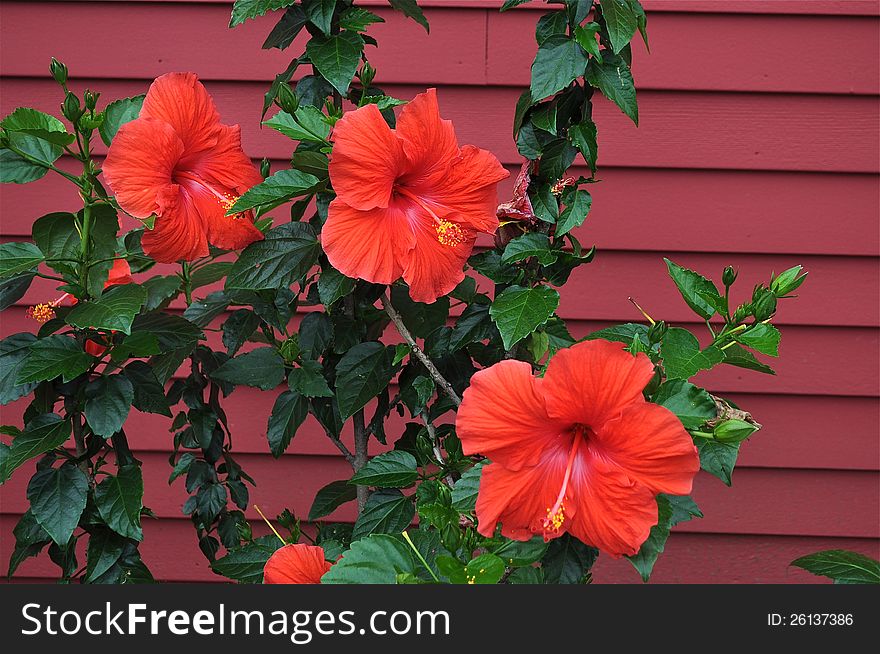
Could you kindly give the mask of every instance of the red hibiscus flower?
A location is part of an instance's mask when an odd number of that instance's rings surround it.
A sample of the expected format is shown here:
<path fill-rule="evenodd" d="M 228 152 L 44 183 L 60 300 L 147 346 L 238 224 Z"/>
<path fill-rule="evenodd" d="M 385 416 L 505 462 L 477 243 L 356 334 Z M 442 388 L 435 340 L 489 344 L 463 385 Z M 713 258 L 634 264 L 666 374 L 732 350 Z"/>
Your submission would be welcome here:
<path fill-rule="evenodd" d="M 208 243 L 227 250 L 240 249 L 264 236 L 253 226 L 253 212 L 226 216 L 226 212 L 243 192 L 262 181 L 262 177 L 241 149 L 239 127 L 222 125 L 212 99 L 193 73 L 169 73 L 156 79 L 150 87 L 138 118 L 122 126 L 113 141 L 103 167 L 103 173 L 119 204 L 127 212 L 141 220 L 156 215 L 154 228 L 145 231 L 142 243 L 145 252 L 158 262 L 191 260 L 208 254 Z"/>
<path fill-rule="evenodd" d="M 539 533 L 549 540 L 566 532 L 614 556 L 635 554 L 658 519 L 656 493 L 689 494 L 700 460 L 692 440 L 676 416 L 664 408 L 646 401 L 641 393 L 653 374 L 653 366 L 645 354 L 629 355 L 619 343 L 598 340 L 579 343 L 554 355 L 543 378 L 535 378 L 526 362 L 506 360 L 475 374 L 457 415 L 457 431 L 465 454 L 483 454 L 493 461 L 484 468 L 476 507 L 480 534 L 491 536 L 500 520 L 502 534 L 516 540 L 526 540 Z"/>
<path fill-rule="evenodd" d="M 337 197 L 330 205 L 328 218 L 322 232 L 322 244 L 331 264 L 347 276 L 388 285 L 402 276 L 409 285 L 413 300 L 430 303 L 453 289 L 464 277 L 463 266 L 470 255 L 478 232 L 494 233 L 498 225 L 496 183 L 509 174 L 491 153 L 470 145 L 459 147 L 451 121 L 440 118 L 435 89 L 416 96 L 401 112 L 396 129 L 390 129 L 375 105 L 367 105 L 345 115 L 335 126 L 332 137 L 334 146 L 329 168 L 330 176 Z"/>
<path fill-rule="evenodd" d="M 319 584 L 323 575 L 329 570 L 332 564 L 325 560 L 324 551 L 321 547 L 304 544 L 288 544 L 277 550 L 269 559 L 265 565 L 263 575 L 265 584 Z"/>

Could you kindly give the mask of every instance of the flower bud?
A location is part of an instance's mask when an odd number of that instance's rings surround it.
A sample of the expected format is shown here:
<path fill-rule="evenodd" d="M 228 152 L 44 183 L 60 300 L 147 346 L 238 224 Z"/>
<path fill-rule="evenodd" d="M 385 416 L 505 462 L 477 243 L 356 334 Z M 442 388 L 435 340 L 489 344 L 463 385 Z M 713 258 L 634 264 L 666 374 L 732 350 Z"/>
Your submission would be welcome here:
<path fill-rule="evenodd" d="M 725 287 L 729 287 L 732 286 L 736 279 L 738 274 L 736 270 L 731 266 L 727 266 L 724 270 L 722 276 L 722 281 Z"/>
<path fill-rule="evenodd" d="M 50 73 L 57 83 L 62 84 L 66 84 L 68 77 L 68 70 L 67 66 L 57 60 L 53 57 L 49 66 Z"/>
<path fill-rule="evenodd" d="M 104 112 L 100 112 L 97 114 L 84 115 L 80 120 L 79 125 L 84 130 L 93 130 L 101 126 L 104 120 Z"/>
<path fill-rule="evenodd" d="M 84 93 L 84 101 L 86 108 L 90 111 L 94 111 L 99 97 L 101 93 L 94 93 L 87 89 Z"/>
<path fill-rule="evenodd" d="M 719 424 L 714 428 L 713 433 L 716 440 L 723 443 L 732 444 L 740 443 L 757 431 L 757 427 L 750 423 L 736 419 L 731 419 Z"/>
<path fill-rule="evenodd" d="M 365 89 L 371 85 L 376 75 L 376 69 L 369 64 L 370 63 L 365 61 L 358 76 L 364 88 Z"/>
<path fill-rule="evenodd" d="M 271 161 L 267 158 L 263 158 L 260 165 L 260 174 L 264 179 L 270 176 L 271 172 Z"/>
<path fill-rule="evenodd" d="M 73 123 L 77 122 L 83 113 L 78 97 L 72 93 L 68 92 L 62 105 L 62 115 Z"/>
<path fill-rule="evenodd" d="M 776 312 L 777 302 L 776 296 L 772 292 L 766 291 L 753 303 L 755 319 L 760 322 L 768 319 Z"/>
<path fill-rule="evenodd" d="M 454 552 L 458 549 L 461 539 L 461 531 L 458 525 L 452 522 L 449 522 L 441 529 L 441 543 L 449 551 Z"/>
<path fill-rule="evenodd" d="M 774 276 L 771 280 L 770 287 L 771 290 L 777 298 L 785 296 L 797 289 L 804 281 L 807 273 L 801 274 L 802 266 L 796 266 L 785 271 L 778 276 Z"/>
<path fill-rule="evenodd" d="M 275 101 L 281 108 L 284 111 L 290 114 L 295 113 L 298 108 L 298 101 L 296 96 L 288 84 L 284 83 L 285 84 L 280 84 Z"/>
<path fill-rule="evenodd" d="M 741 304 L 735 311 L 733 317 L 733 322 L 737 324 L 744 322 L 748 316 L 752 315 L 752 311 L 753 309 L 751 304 Z"/>
<path fill-rule="evenodd" d="M 664 321 L 660 320 L 651 325 L 648 331 L 648 339 L 652 344 L 660 342 L 663 338 L 668 330 L 668 326 Z"/>

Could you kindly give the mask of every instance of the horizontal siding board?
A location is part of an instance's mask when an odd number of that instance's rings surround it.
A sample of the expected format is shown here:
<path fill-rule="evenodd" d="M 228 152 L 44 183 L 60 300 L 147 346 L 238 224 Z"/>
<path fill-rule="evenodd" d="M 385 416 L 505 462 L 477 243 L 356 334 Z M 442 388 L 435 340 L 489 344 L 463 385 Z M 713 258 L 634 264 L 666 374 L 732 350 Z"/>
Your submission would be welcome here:
<path fill-rule="evenodd" d="M 880 232 L 877 228 L 877 199 L 880 195 L 880 177 L 873 175 L 740 171 L 722 171 L 650 168 L 616 168 L 599 164 L 601 182 L 590 187 L 594 205 L 585 227 L 579 233 L 584 242 L 595 243 L 600 250 L 632 250 L 668 252 L 740 252 L 784 254 L 876 256 L 880 248 Z M 4 236 L 29 236 L 33 220 L 52 211 L 78 208 L 79 199 L 74 186 L 52 173 L 37 182 L 24 185 L 6 185 L 0 193 L 0 211 Z M 511 176 L 499 185 L 499 199 L 509 198 L 518 167 L 511 167 Z M 76 163 L 65 157 L 58 164 L 65 170 L 76 172 Z M 274 172 L 290 166 L 286 160 L 274 160 Z M 284 208 L 272 213 L 278 221 L 286 218 Z M 572 175 L 589 175 L 585 168 L 574 167 Z"/>
<path fill-rule="evenodd" d="M 880 168 L 880 108 L 875 98 L 813 95 L 700 93 L 647 91 L 640 94 L 641 127 L 636 128 L 618 109 L 603 99 L 597 100 L 595 116 L 601 139 L 600 165 L 660 168 L 733 169 L 876 173 Z M 454 121 L 459 139 L 493 151 L 504 163 L 515 164 L 521 161 L 510 136 L 514 106 L 520 90 L 513 87 L 482 87 L 444 86 L 438 92 L 444 116 Z M 257 117 L 266 85 L 260 82 L 215 82 L 208 84 L 225 123 L 240 124 L 245 151 L 254 158 L 282 159 L 290 155 L 291 142 L 273 130 L 260 128 Z M 24 102 L 46 111 L 57 111 L 58 89 L 51 81 L 5 78 L 0 85 L 0 113 L 6 114 Z M 146 91 L 146 82 L 118 81 L 92 83 L 82 80 L 71 85 L 78 90 L 89 84 L 102 91 L 107 99 L 135 95 Z M 403 98 L 410 98 L 424 87 L 391 85 L 386 91 Z"/>
<path fill-rule="evenodd" d="M 218 4 L 40 3 L 9 2 L 4 6 L 5 22 L 11 27 L 0 52 L 15 53 L 5 68 L 8 75 L 31 76 L 43 74 L 48 46 L 80 76 L 151 78 L 185 64 L 207 79 L 238 80 L 269 80 L 273 71 L 285 68 L 292 53 L 300 52 L 306 37 L 302 35 L 285 53 L 258 48 L 275 20 L 270 15 L 228 30 L 229 7 Z M 636 71 L 640 89 L 668 89 L 829 93 L 877 93 L 880 71 L 875 54 L 878 48 L 878 20 L 862 17 L 740 15 L 661 13 L 650 15 L 651 57 L 638 45 Z M 388 22 L 370 27 L 382 47 L 368 54 L 380 71 L 381 82 L 525 85 L 534 51 L 534 13 L 471 10 L 448 4 L 426 10 L 432 28 L 429 36 L 420 26 L 382 5 L 376 9 Z M 773 43 L 774 57 L 770 62 L 759 49 L 741 48 L 744 33 L 756 42 Z M 77 45 L 82 36 L 101 39 L 106 46 L 100 50 L 84 50 Z M 222 43 L 224 48 L 189 48 L 194 30 L 202 43 Z M 100 55 L 109 49 L 127 56 L 108 60 Z M 823 33 L 823 48 L 812 47 L 816 33 Z M 827 52 L 847 52 L 847 57 L 828 57 Z M 64 22 L 50 19 L 64 12 Z M 700 67 L 686 64 L 699 59 Z M 484 67 L 483 52 L 489 53 Z"/>
<path fill-rule="evenodd" d="M 692 495 L 707 517 L 681 525 L 680 531 L 703 533 L 723 533 L 861 537 L 872 538 L 880 536 L 880 497 L 875 493 L 880 476 L 877 472 L 863 471 L 777 470 L 747 468 L 733 472 L 733 487 L 727 488 L 718 480 L 704 473 L 698 474 Z M 351 470 L 342 457 L 288 456 L 275 461 L 264 455 L 241 454 L 235 459 L 257 482 L 258 486 L 250 489 L 251 502 L 274 514 L 288 507 L 298 515 L 306 515 L 317 490 L 331 481 L 350 478 Z M 166 455 L 158 453 L 142 453 L 145 492 L 144 501 L 160 518 L 181 517 L 181 508 L 187 496 L 181 479 L 169 486 L 167 481 L 170 470 Z M 29 464 L 18 470 L 4 486 L 3 512 L 22 513 L 27 507 L 25 489 L 34 467 Z M 353 521 L 355 514 L 354 503 L 348 503 L 331 515 L 332 520 Z M 256 520 L 258 515 L 251 505 L 246 514 Z"/>
<path fill-rule="evenodd" d="M 876 258 L 865 258 L 724 254 L 701 254 L 666 252 L 666 256 L 680 265 L 690 268 L 714 279 L 720 287 L 720 273 L 727 264 L 740 271 L 732 298 L 734 304 L 749 301 L 754 284 L 768 282 L 772 271 L 777 273 L 796 265 L 802 265 L 809 274 L 796 299 L 781 301 L 774 323 L 780 325 L 880 327 L 880 310 L 875 303 L 865 301 L 880 285 L 880 267 Z M 565 319 L 580 320 L 624 321 L 640 320 L 641 316 L 626 298 L 635 297 L 653 317 L 672 323 L 690 322 L 698 319 L 683 301 L 671 279 L 660 254 L 653 252 L 600 251 L 592 263 L 575 270 L 564 288 L 559 312 Z M 25 307 L 47 301 L 60 295 L 57 282 L 38 278 L 18 304 Z M 172 265 L 137 275 L 137 281 L 143 281 L 156 274 L 172 274 L 176 271 Z M 583 244 L 593 243 L 589 228 L 576 233 Z M 477 276 L 481 290 L 491 293 L 491 287 L 485 278 Z M 181 309 L 185 306 L 181 297 L 177 304 Z M 196 293 L 202 295 L 212 288 Z"/>
<path fill-rule="evenodd" d="M 739 462 L 740 467 L 842 470 L 880 470 L 880 441 L 877 437 L 877 426 L 880 422 L 880 405 L 876 398 L 848 397 L 821 397 L 801 395 L 770 395 L 736 392 L 724 394 L 725 398 L 748 410 L 764 428 L 743 446 Z M 264 392 L 240 386 L 224 402 L 236 453 L 267 454 L 266 425 L 278 392 Z M 126 429 L 132 448 L 140 452 L 167 453 L 171 444 L 170 419 L 157 414 L 143 414 L 133 409 Z M 288 455 L 321 456 L 337 456 L 338 451 L 314 419 L 310 416 L 297 433 L 288 450 Z M 388 447 L 371 440 L 371 455 L 387 450 L 402 433 L 407 420 L 393 412 L 386 424 Z M 4 423 L 21 426 L 21 416 L 29 400 L 24 398 L 2 409 Z M 348 424 L 343 431 L 343 440 L 352 448 L 351 428 Z M 455 421 L 450 413 L 440 419 L 441 423 Z M 370 404 L 368 414 L 374 410 Z"/>
<path fill-rule="evenodd" d="M 873 18 L 844 17 L 690 14 L 661 13 L 649 16 L 650 56 L 637 36 L 633 69 L 638 89 L 659 89 L 782 92 L 801 93 L 853 93 L 876 94 L 880 88 L 880 60 L 875 56 L 880 48 L 880 22 Z M 535 16 L 528 12 L 490 13 L 488 17 L 487 81 L 490 85 L 528 85 L 530 67 L 537 48 L 533 37 Z M 763 49 L 743 47 L 744 38 L 750 42 L 772 44 L 773 56 L 769 59 Z M 814 47 L 814 35 L 819 32 L 829 49 Z M 827 52 L 847 52 L 847 57 L 829 57 Z"/>

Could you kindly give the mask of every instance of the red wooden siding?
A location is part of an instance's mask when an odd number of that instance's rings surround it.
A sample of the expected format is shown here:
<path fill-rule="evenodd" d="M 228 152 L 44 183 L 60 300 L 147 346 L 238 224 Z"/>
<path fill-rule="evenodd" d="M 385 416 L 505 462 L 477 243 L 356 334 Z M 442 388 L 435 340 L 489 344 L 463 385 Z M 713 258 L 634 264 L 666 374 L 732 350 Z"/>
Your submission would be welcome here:
<path fill-rule="evenodd" d="M 799 555 L 824 548 L 848 548 L 880 556 L 880 428 L 880 345 L 878 197 L 880 193 L 880 62 L 880 13 L 875 0 L 647 0 L 652 55 L 636 45 L 635 77 L 639 88 L 641 125 L 637 130 L 608 102 L 597 105 L 602 183 L 593 187 L 594 209 L 578 238 L 600 247 L 595 262 L 575 273 L 563 293 L 561 311 L 576 335 L 615 322 L 640 319 L 626 298 L 634 295 L 653 316 L 698 328 L 666 276 L 662 255 L 717 277 L 728 262 L 741 268 L 741 293 L 770 273 L 800 263 L 812 273 L 798 300 L 782 304 L 778 320 L 784 336 L 776 378 L 730 367 L 703 375 L 702 383 L 751 410 L 766 427 L 744 448 L 731 490 L 707 475 L 699 479 L 693 494 L 707 516 L 678 528 L 656 570 L 657 582 L 813 582 L 814 577 L 786 565 Z M 231 31 L 226 28 L 231 3 L 202 0 L 2 3 L 0 115 L 25 104 L 53 112 L 58 106 L 57 88 L 46 76 L 48 58 L 54 55 L 69 64 L 76 88 L 97 88 L 108 99 L 144 92 L 152 78 L 171 69 L 196 71 L 214 94 L 225 122 L 241 123 L 246 151 L 255 158 L 267 156 L 282 168 L 291 145 L 274 131 L 259 128 L 258 114 L 267 81 L 289 61 L 289 55 L 259 50 L 271 21 L 255 20 Z M 406 98 L 429 86 L 437 86 L 446 116 L 453 119 L 461 140 L 493 150 L 512 171 L 519 165 L 510 135 L 514 102 L 528 78 L 537 3 L 499 15 L 500 0 L 420 0 L 431 23 L 431 34 L 387 9 L 385 0 L 368 0 L 387 21 L 372 31 L 382 45 L 371 57 L 388 92 Z M 317 487 L 346 475 L 346 466 L 311 418 L 278 462 L 266 454 L 265 423 L 275 395 L 239 387 L 227 401 L 241 463 L 259 482 L 251 498 L 272 512 L 288 506 L 304 514 Z M 159 579 L 174 581 L 215 580 L 198 550 L 189 521 L 179 512 L 186 495 L 180 483 L 167 487 L 168 419 L 132 412 L 129 435 L 144 464 L 148 503 L 160 519 L 145 521 L 144 557 Z M 76 206 L 76 196 L 64 181 L 51 177 L 26 186 L 0 188 L 0 239 L 26 237 L 33 219 L 50 211 Z M 27 466 L 0 490 L 0 559 L 4 566 L 13 545 L 11 529 L 26 505 Z M 2 314 L 2 335 L 35 329 L 24 313 L 26 306 L 56 294 L 51 284 L 41 279 L 18 305 Z M 594 575 L 599 582 L 636 582 L 629 563 L 601 558 Z M 38 581 L 56 574 L 46 557 L 22 564 L 20 581 Z M 24 401 L 2 408 L 2 423 L 17 423 Z M 403 426 L 396 418 L 387 425 L 391 436 Z M 339 519 L 351 519 L 351 508 L 338 511 Z"/>

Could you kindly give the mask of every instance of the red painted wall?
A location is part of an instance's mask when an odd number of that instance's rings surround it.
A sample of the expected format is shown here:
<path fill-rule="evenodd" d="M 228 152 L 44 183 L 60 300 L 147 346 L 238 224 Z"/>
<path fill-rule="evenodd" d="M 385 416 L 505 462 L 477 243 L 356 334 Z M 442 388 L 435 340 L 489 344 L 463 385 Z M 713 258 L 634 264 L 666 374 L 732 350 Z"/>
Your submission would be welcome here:
<path fill-rule="evenodd" d="M 732 490 L 708 476 L 698 478 L 694 495 L 707 517 L 677 528 L 655 570 L 657 582 L 810 582 L 816 578 L 786 566 L 795 557 L 822 548 L 850 548 L 880 558 L 879 439 L 880 376 L 878 240 L 880 44 L 878 2 L 868 0 L 647 0 L 652 54 L 636 45 L 635 74 L 640 96 L 641 125 L 637 130 L 614 108 L 598 101 L 601 183 L 593 187 L 595 209 L 577 237 L 600 248 L 594 263 L 577 271 L 564 292 L 561 312 L 578 335 L 607 322 L 640 319 L 625 298 L 635 295 L 651 314 L 682 325 L 693 320 L 666 275 L 661 255 L 716 277 L 727 263 L 741 268 L 741 289 L 791 265 L 803 264 L 811 274 L 797 301 L 783 303 L 778 317 L 784 336 L 776 378 L 734 368 L 704 374 L 701 383 L 749 408 L 766 428 L 744 447 Z M 290 56 L 258 49 L 272 22 L 262 19 L 228 31 L 229 1 L 1 2 L 0 114 L 22 105 L 57 110 L 57 89 L 46 75 L 50 55 L 68 63 L 77 88 L 92 87 L 109 99 L 144 92 L 154 76 L 174 69 L 198 72 L 214 95 L 225 122 L 242 124 L 245 150 L 255 158 L 268 156 L 283 168 L 290 142 L 258 124 L 262 93 L 274 73 L 284 68 Z M 388 93 L 406 98 L 430 85 L 438 87 L 444 113 L 455 122 L 460 140 L 493 150 L 513 171 L 519 163 L 510 135 L 514 102 L 528 80 L 538 3 L 501 15 L 498 0 L 423 0 L 432 34 L 371 0 L 387 22 L 373 27 L 382 47 L 371 58 Z M 284 457 L 276 462 L 266 452 L 265 423 L 275 395 L 239 387 L 229 399 L 229 413 L 242 465 L 259 481 L 252 500 L 273 512 L 287 506 L 305 514 L 317 487 L 347 475 L 346 466 L 313 422 L 307 422 Z M 181 485 L 167 486 L 168 421 L 162 417 L 132 413 L 129 433 L 146 470 L 146 502 L 160 518 L 146 521 L 144 557 L 158 578 L 173 581 L 216 580 L 197 548 L 191 526 L 179 510 L 186 496 Z M 0 238 L 28 236 L 32 220 L 50 211 L 76 207 L 73 190 L 52 176 L 33 184 L 0 188 Z M 27 466 L 0 490 L 0 558 L 4 565 L 13 547 L 12 526 L 26 508 Z M 23 313 L 28 305 L 54 295 L 52 285 L 36 284 L 18 306 L 2 313 L 2 335 L 35 329 Z M 638 578 L 627 562 L 602 558 L 594 571 L 597 582 L 635 582 Z M 24 562 L 18 573 L 26 582 L 54 576 L 54 567 L 45 557 Z M 2 423 L 18 423 L 23 402 L 2 408 Z"/>

